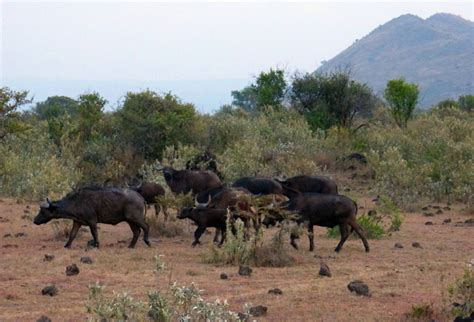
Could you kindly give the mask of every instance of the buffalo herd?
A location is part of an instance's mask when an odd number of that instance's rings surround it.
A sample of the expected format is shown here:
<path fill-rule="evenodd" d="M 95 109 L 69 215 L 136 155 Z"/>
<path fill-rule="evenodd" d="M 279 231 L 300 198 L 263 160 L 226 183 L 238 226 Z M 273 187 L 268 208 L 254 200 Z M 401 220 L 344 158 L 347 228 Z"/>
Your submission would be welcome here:
<path fill-rule="evenodd" d="M 314 251 L 313 225 L 331 227 L 340 226 L 341 238 L 335 250 L 339 252 L 353 230 L 362 239 L 365 250 L 369 252 L 369 246 L 363 229 L 356 220 L 357 204 L 349 198 L 338 194 L 337 184 L 329 177 L 300 175 L 282 180 L 262 176 L 242 177 L 229 186 L 222 183 L 218 175 L 212 171 L 192 170 L 178 170 L 165 166 L 161 171 L 170 190 L 176 194 L 191 194 L 195 201 L 194 207 L 184 207 L 177 214 L 178 219 L 190 219 L 197 225 L 192 246 L 200 243 L 199 239 L 206 229 L 212 227 L 216 229 L 214 240 L 221 245 L 225 239 L 228 220 L 241 219 L 248 230 L 253 226 L 257 232 L 262 225 L 269 226 L 288 219 L 307 229 L 309 241 L 309 250 Z M 145 244 L 150 245 L 148 238 L 149 227 L 145 220 L 147 205 L 154 205 L 157 216 L 163 210 L 166 220 L 168 216 L 166 207 L 160 204 L 158 197 L 165 195 L 165 188 L 156 183 L 145 182 L 135 186 L 123 188 L 101 187 L 88 187 L 75 190 L 59 201 L 47 201 L 40 206 L 40 210 L 33 222 L 38 225 L 46 223 L 53 219 L 64 218 L 73 220 L 73 226 L 65 247 L 70 247 L 80 227 L 84 225 L 89 227 L 93 238 L 92 246 L 99 247 L 97 223 L 115 224 L 126 221 L 134 234 L 129 247 L 133 249 L 143 229 Z M 297 249 L 296 235 L 291 233 L 291 245 Z M 263 209 L 267 209 L 264 213 L 259 213 Z M 260 201 L 257 206 L 255 200 Z"/>

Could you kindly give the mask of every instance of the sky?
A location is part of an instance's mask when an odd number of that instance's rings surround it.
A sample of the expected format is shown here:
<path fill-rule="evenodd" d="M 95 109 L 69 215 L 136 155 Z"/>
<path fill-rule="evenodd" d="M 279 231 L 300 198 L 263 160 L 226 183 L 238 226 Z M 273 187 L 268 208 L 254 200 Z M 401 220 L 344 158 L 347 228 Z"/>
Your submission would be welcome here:
<path fill-rule="evenodd" d="M 118 91 L 113 96 L 123 95 L 129 88 L 158 87 L 158 91 L 184 92 L 185 100 L 195 103 L 203 111 L 215 109 L 219 104 L 230 102 L 230 91 L 232 86 L 245 86 L 261 71 L 274 67 L 284 68 L 289 75 L 295 71 L 312 72 L 319 66 L 321 61 L 330 59 L 378 26 L 403 14 L 413 14 L 426 18 L 440 11 L 458 15 L 473 21 L 473 3 L 453 0 L 441 2 L 415 1 L 390 2 L 384 1 L 358 2 L 354 1 L 282 2 L 177 2 L 170 3 L 153 1 L 138 2 L 92 1 L 61 2 L 55 1 L 22 1 L 0 0 L 0 38 L 0 86 L 28 86 L 38 100 L 45 96 L 64 93 L 77 95 L 87 90 Z M 221 82 L 219 92 L 213 92 L 214 85 Z M 120 97 L 109 97 L 112 102 Z"/>

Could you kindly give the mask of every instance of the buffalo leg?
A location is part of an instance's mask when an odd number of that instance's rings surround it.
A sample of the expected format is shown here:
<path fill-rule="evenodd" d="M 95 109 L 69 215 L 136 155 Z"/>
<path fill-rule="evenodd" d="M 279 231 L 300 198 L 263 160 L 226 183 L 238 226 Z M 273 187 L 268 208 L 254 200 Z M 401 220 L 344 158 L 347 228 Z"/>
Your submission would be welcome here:
<path fill-rule="evenodd" d="M 224 242 L 226 238 L 226 229 L 219 229 L 219 230 L 221 233 L 221 240 L 218 246 L 221 247 Z"/>
<path fill-rule="evenodd" d="M 168 212 L 167 207 L 166 205 L 162 205 L 161 208 L 163 212 L 164 216 L 164 221 L 167 221 L 169 216 Z"/>
<path fill-rule="evenodd" d="M 144 231 L 144 237 L 143 239 L 146 245 L 151 246 L 150 242 L 149 241 L 149 225 L 145 222 L 144 218 L 143 220 L 140 220 L 135 223 L 137 225 Z"/>
<path fill-rule="evenodd" d="M 370 248 L 364 231 L 360 225 L 356 222 L 353 222 L 348 224 L 352 225 L 351 226 L 356 232 L 362 240 L 365 248 L 365 251 L 368 252 L 370 251 Z"/>
<path fill-rule="evenodd" d="M 314 251 L 314 226 L 310 224 L 307 228 L 308 230 L 308 234 L 309 244 L 309 251 Z"/>
<path fill-rule="evenodd" d="M 221 229 L 217 228 L 216 227 L 215 234 L 213 239 L 213 243 L 216 244 L 219 242 L 219 237 L 222 233 Z M 221 242 L 220 244 L 222 244 L 222 240 Z M 222 237 L 220 238 L 222 239 Z"/>
<path fill-rule="evenodd" d="M 338 244 L 335 250 L 337 252 L 339 252 L 342 248 L 343 245 L 349 236 L 349 227 L 347 224 L 343 223 L 339 225 L 341 236 L 340 242 Z"/>
<path fill-rule="evenodd" d="M 139 226 L 134 223 L 130 222 L 128 222 L 129 225 L 133 233 L 133 237 L 131 242 L 128 247 L 130 248 L 134 248 L 139 237 L 141 231 Z"/>
<path fill-rule="evenodd" d="M 192 244 L 192 246 L 197 246 L 195 245 L 200 244 L 200 242 L 199 240 L 202 234 L 205 232 L 206 228 L 206 227 L 199 226 L 196 230 L 194 234 L 195 239 Z"/>
<path fill-rule="evenodd" d="M 72 243 L 76 236 L 81 226 L 82 226 L 80 222 L 74 221 L 73 226 L 70 232 L 69 238 L 67 242 L 64 247 L 66 248 L 70 248 Z"/>
<path fill-rule="evenodd" d="M 98 237 L 97 224 L 95 223 L 91 224 L 89 224 L 90 229 L 93 239 L 93 247 L 95 247 L 99 248 L 99 242 Z"/>
<path fill-rule="evenodd" d="M 298 245 L 296 244 L 296 240 L 300 237 L 297 234 L 293 233 L 291 233 L 290 236 L 290 244 L 296 249 L 298 249 Z"/>

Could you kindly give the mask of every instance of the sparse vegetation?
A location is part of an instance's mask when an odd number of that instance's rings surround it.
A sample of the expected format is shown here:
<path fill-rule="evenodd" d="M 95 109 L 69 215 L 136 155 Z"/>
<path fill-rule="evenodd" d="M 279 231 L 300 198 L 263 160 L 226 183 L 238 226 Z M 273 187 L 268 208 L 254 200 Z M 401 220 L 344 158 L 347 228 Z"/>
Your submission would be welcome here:
<path fill-rule="evenodd" d="M 451 299 L 455 304 L 452 310 L 453 316 L 467 317 L 471 316 L 474 312 L 474 260 L 472 260 L 467 266 L 464 270 L 464 274 L 459 278 L 449 287 L 448 291 Z"/>

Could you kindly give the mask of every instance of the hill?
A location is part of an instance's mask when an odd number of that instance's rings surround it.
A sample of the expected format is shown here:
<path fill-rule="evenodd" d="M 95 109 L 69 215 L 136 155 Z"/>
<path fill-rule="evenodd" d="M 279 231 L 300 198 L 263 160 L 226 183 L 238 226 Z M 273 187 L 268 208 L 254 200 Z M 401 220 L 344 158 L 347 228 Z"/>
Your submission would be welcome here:
<path fill-rule="evenodd" d="M 420 88 L 420 99 L 419 106 L 428 107 L 446 98 L 456 98 L 460 95 L 469 94 L 474 94 L 474 23 L 457 16 L 443 13 L 439 13 L 425 19 L 412 15 L 403 15 L 380 26 L 363 38 L 356 41 L 349 47 L 333 58 L 322 65 L 316 72 L 328 72 L 347 67 L 351 69 L 354 78 L 366 83 L 374 89 L 377 94 L 381 95 L 388 80 L 401 77 L 418 84 Z"/>

